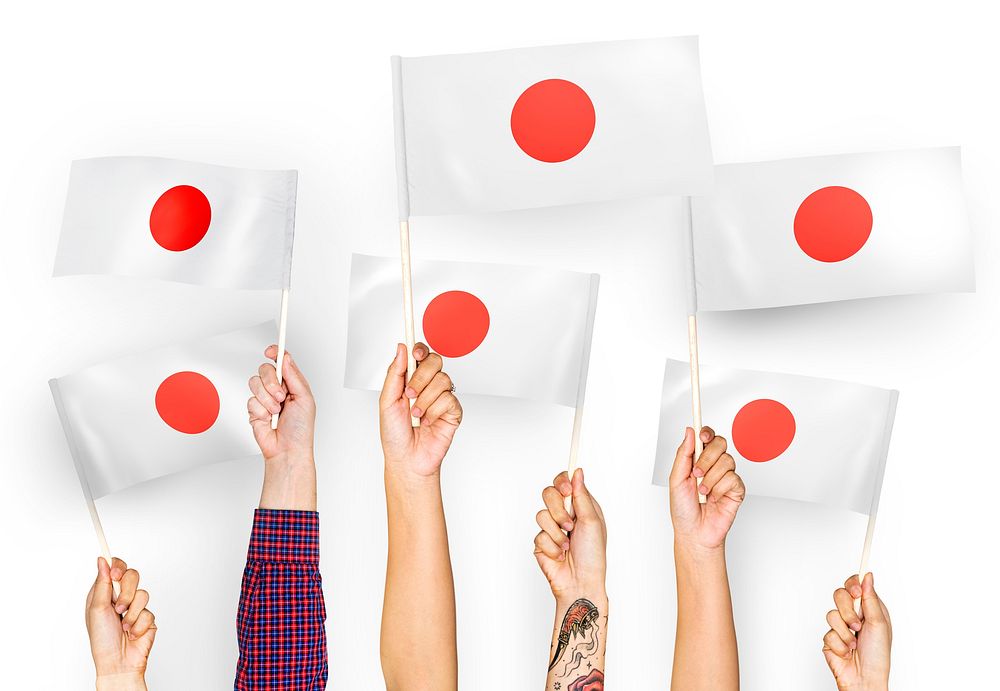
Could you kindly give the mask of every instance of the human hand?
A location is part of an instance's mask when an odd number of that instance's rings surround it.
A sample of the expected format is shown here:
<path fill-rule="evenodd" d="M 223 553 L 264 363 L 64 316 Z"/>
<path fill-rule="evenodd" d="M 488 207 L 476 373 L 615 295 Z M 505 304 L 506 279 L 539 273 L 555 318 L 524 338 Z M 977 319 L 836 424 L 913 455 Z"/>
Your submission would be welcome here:
<path fill-rule="evenodd" d="M 873 575 L 869 572 L 861 583 L 856 574 L 847 579 L 844 587 L 835 591 L 833 596 L 836 608 L 828 612 L 827 621 L 831 628 L 824 637 L 824 655 L 841 691 L 884 691 L 888 690 L 892 628 L 888 610 L 875 591 Z M 860 597 L 862 604 L 862 612 L 860 616 L 855 612 L 855 599 Z"/>
<path fill-rule="evenodd" d="M 683 441 L 677 451 L 669 480 L 670 504 L 676 546 L 711 551 L 721 549 L 745 495 L 745 485 L 735 471 L 735 460 L 726 451 L 728 442 L 708 427 L 703 427 L 700 434 L 705 448 L 695 465 L 694 460 L 695 439 L 692 428 L 686 428 Z M 699 504 L 698 492 L 706 496 L 706 504 Z M 697 483 L 699 476 L 702 480 L 700 487 Z"/>
<path fill-rule="evenodd" d="M 287 350 L 284 355 L 282 369 L 282 383 L 278 384 L 276 366 L 269 362 L 261 365 L 257 374 L 250 378 L 248 385 L 253 394 L 247 405 L 254 436 L 266 461 L 276 458 L 312 461 L 316 405 L 308 383 Z M 277 345 L 271 345 L 264 351 L 265 357 L 275 360 L 278 352 Z M 271 430 L 271 415 L 280 412 L 277 430 Z"/>
<path fill-rule="evenodd" d="M 551 486 L 545 488 L 542 493 L 545 508 L 536 514 L 536 522 L 541 529 L 535 538 L 535 557 L 557 601 L 571 601 L 581 597 L 595 598 L 605 594 L 607 532 L 602 509 L 586 487 L 583 469 L 576 469 L 572 481 L 565 471 L 556 476 Z M 565 498 L 572 496 L 573 516 L 565 509 Z"/>
<path fill-rule="evenodd" d="M 419 343 L 414 346 L 413 352 L 417 367 L 410 381 L 406 383 L 407 355 L 404 344 L 398 344 L 395 357 L 389 367 L 379 401 L 381 439 L 387 471 L 425 478 L 436 475 L 462 420 L 463 409 L 454 393 L 451 379 L 442 369 L 443 361 L 440 355 L 430 352 L 426 345 Z M 412 427 L 411 416 L 420 419 L 419 427 Z M 411 411 L 409 401 L 412 397 L 416 399 Z"/>
<path fill-rule="evenodd" d="M 110 567 L 103 557 L 97 560 L 98 571 L 96 579 L 87 596 L 86 603 L 86 622 L 96 673 L 98 689 L 145 689 L 144 674 L 156 632 L 154 616 L 146 607 L 149 597 L 145 590 L 138 589 L 139 573 L 133 569 L 129 569 L 124 561 L 116 558 Z M 114 598 L 112 580 L 120 582 L 120 595 Z"/>

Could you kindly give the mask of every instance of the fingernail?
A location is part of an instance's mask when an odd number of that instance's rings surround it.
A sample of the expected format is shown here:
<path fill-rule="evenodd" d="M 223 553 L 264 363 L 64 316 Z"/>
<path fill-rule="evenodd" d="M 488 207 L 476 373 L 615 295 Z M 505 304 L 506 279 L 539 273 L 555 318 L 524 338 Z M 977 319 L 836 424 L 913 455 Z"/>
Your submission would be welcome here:
<path fill-rule="evenodd" d="M 699 492 L 704 495 L 708 495 L 710 490 L 709 489 L 706 484 L 703 484 L 699 485 Z"/>
<path fill-rule="evenodd" d="M 565 559 L 565 552 L 562 552 L 559 557 L 559 561 L 564 561 Z"/>
<path fill-rule="evenodd" d="M 405 390 L 405 396 L 408 398 L 416 398 L 417 394 L 417 392 L 413 388 L 408 386 Z"/>
<path fill-rule="evenodd" d="M 122 576 L 122 572 L 121 572 L 120 568 L 116 567 L 110 571 L 110 573 L 112 580 L 120 580 Z"/>
<path fill-rule="evenodd" d="M 130 628 L 131 625 L 127 623 L 124 623 L 123 626 L 123 630 L 126 632 L 128 632 Z"/>
<path fill-rule="evenodd" d="M 285 394 L 284 390 L 279 388 L 274 395 L 274 396 L 279 402 L 284 400 L 285 398 Z"/>
<path fill-rule="evenodd" d="M 856 640 L 852 639 L 848 643 L 850 649 L 853 650 L 857 648 L 857 644 Z"/>
<path fill-rule="evenodd" d="M 851 593 L 854 598 L 860 598 L 862 594 L 862 591 L 860 587 L 855 586 L 851 588 Z"/>
<path fill-rule="evenodd" d="M 708 433 L 704 432 L 700 432 L 700 437 L 703 442 L 707 442 L 709 441 L 709 437 Z"/>
<path fill-rule="evenodd" d="M 562 528 L 568 532 L 573 530 L 573 523 L 569 521 L 567 521 L 562 524 Z"/>
<path fill-rule="evenodd" d="M 414 417 L 418 417 L 416 418 L 422 417 L 423 413 L 423 411 L 418 407 L 415 406 L 411 408 L 411 415 Z"/>
<path fill-rule="evenodd" d="M 859 632 L 861 629 L 861 624 L 857 622 L 853 622 L 850 624 L 850 628 L 856 632 Z"/>
<path fill-rule="evenodd" d="M 695 467 L 692 472 L 692 475 L 697 478 L 699 478 L 703 477 L 705 473 L 704 472 L 701 468 L 697 467 Z"/>
<path fill-rule="evenodd" d="M 121 605 L 116 606 L 115 611 L 119 614 L 123 614 L 127 611 L 127 607 L 123 604 Z"/>
<path fill-rule="evenodd" d="M 562 549 L 567 552 L 570 546 L 568 541 L 564 541 L 562 544 Z"/>

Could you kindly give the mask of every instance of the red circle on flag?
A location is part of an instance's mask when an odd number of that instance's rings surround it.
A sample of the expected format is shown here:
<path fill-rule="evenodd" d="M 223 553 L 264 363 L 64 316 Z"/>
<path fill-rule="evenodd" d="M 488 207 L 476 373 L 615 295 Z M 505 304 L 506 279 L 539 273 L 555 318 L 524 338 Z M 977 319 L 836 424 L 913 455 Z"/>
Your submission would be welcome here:
<path fill-rule="evenodd" d="M 189 371 L 182 371 L 167 377 L 158 387 L 155 397 L 155 407 L 162 420 L 173 429 L 188 434 L 197 434 L 207 431 L 216 421 L 220 411 L 220 400 L 217 390 L 211 381 L 200 373 Z"/>
<path fill-rule="evenodd" d="M 839 186 L 830 186 L 819 189 L 812 193 L 800 204 L 794 219 L 794 235 L 799 246 L 808 256 L 819 261 L 832 263 L 842 261 L 856 254 L 866 243 L 871 233 L 873 225 L 872 211 L 866 199 L 854 190 Z"/>
<path fill-rule="evenodd" d="M 209 201 L 203 192 L 197 188 L 189 185 L 180 185 L 169 189 L 162 194 L 153 205 L 149 220 L 150 231 L 155 241 L 163 248 L 172 251 L 185 251 L 197 245 L 205 236 L 211 222 L 211 207 Z"/>
<path fill-rule="evenodd" d="M 449 291 L 438 295 L 430 302 L 424 312 L 422 325 L 424 334 L 431 349 L 446 357 L 461 357 L 474 351 L 484 340 L 489 330 L 490 320 L 489 312 L 483 302 L 473 294 L 462 291 Z"/>
<path fill-rule="evenodd" d="M 574 157 L 587 146 L 595 130 L 596 118 L 594 106 L 588 94 L 575 83 L 561 79 L 548 79 L 536 83 L 524 91 L 516 101 L 511 113 L 510 124 L 513 137 L 520 148 L 529 156 L 543 162 L 562 162 Z"/>
<path fill-rule="evenodd" d="M 796 427 L 794 417 L 789 409 L 780 402 L 769 399 L 759 399 L 750 402 L 743 406 L 736 415 L 732 425 L 732 440 L 741 457 L 754 462 L 764 462 L 772 460 L 782 454 L 790 445 L 795 435 Z"/>

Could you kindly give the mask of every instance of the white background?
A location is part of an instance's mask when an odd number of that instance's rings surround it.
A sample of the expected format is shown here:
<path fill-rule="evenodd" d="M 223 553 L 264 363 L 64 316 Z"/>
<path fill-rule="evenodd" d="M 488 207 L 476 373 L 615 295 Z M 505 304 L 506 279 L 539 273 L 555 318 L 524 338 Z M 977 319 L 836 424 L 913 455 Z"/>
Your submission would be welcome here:
<path fill-rule="evenodd" d="M 377 650 L 385 541 L 384 506 L 373 394 L 342 389 L 349 253 L 393 254 L 397 243 L 389 56 L 699 32 L 714 155 L 719 163 L 894 147 L 961 144 L 977 252 L 979 294 L 884 299 L 702 317 L 703 361 L 853 380 L 902 390 L 872 562 L 895 621 L 894 686 L 898 689 L 984 688 L 996 670 L 995 493 L 1000 477 L 995 451 L 998 315 L 1000 109 L 994 72 L 1000 57 L 992 23 L 961 1 L 924 13 L 912 3 L 705 2 L 701 3 L 324 3 L 198 3 L 179 0 L 155 7 L 131 3 L 20 3 L 0 16 L 0 217 L 5 358 L 3 438 L 0 661 L 5 689 L 86 689 L 93 683 L 81 608 L 92 577 L 95 542 L 45 379 L 112 356 L 276 317 L 278 294 L 230 292 L 120 278 L 50 278 L 71 158 L 103 155 L 159 155 L 248 167 L 301 170 L 289 345 L 312 380 L 321 406 L 318 452 L 331 671 L 335 688 L 364 691 L 381 687 Z M 412 226 L 416 257 L 554 265 L 603 274 L 581 461 L 609 519 L 612 623 L 607 669 L 611 689 L 666 689 L 672 652 L 674 602 L 669 523 L 664 492 L 650 485 L 663 358 L 686 356 L 679 244 L 666 223 L 675 202 L 646 200 L 476 218 L 418 219 Z M 466 422 L 443 471 L 458 594 L 462 687 L 476 691 L 542 688 L 553 606 L 530 553 L 540 489 L 564 464 L 572 414 L 554 406 L 468 397 Z M 141 569 L 160 628 L 148 677 L 156 689 L 224 689 L 232 683 L 238 586 L 261 469 L 254 463 L 227 463 L 135 488 L 99 502 L 113 549 Z M 750 499 L 729 543 L 746 690 L 833 689 L 819 653 L 830 592 L 858 565 L 864 519 L 805 506 Z"/>

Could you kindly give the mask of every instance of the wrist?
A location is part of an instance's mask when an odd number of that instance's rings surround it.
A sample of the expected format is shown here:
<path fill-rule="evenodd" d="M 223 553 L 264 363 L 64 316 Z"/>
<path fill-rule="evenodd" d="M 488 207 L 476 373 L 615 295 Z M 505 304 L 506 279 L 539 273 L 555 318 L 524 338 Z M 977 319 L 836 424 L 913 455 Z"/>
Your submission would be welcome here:
<path fill-rule="evenodd" d="M 315 466 L 314 455 L 312 449 L 304 448 L 299 449 L 292 449 L 285 451 L 281 451 L 270 457 L 265 457 L 265 468 L 269 465 L 281 465 L 293 467 L 298 467 Z"/>
<path fill-rule="evenodd" d="M 420 473 L 412 469 L 412 464 L 403 459 L 398 459 L 388 456 L 384 456 L 384 471 L 386 483 L 405 491 L 423 492 L 429 490 L 440 490 L 440 465 L 430 473 Z"/>
<path fill-rule="evenodd" d="M 300 449 L 280 453 L 265 460 L 264 476 L 259 507 L 263 509 L 316 511 L 316 469 L 311 449 Z"/>
<path fill-rule="evenodd" d="M 603 584 L 591 587 L 581 586 L 559 591 L 554 591 L 553 593 L 558 611 L 562 611 L 569 607 L 575 602 L 580 599 L 584 599 L 588 600 L 597 606 L 599 610 L 606 613 L 608 598 L 606 590 Z"/>
<path fill-rule="evenodd" d="M 674 547 L 675 561 L 681 560 L 699 563 L 711 563 L 720 561 L 725 562 L 725 541 L 718 545 L 704 545 L 694 540 L 675 534 Z"/>
<path fill-rule="evenodd" d="M 96 678 L 96 691 L 146 691 L 146 686 L 143 673 L 139 672 L 124 672 L 113 674 L 99 674 Z"/>

